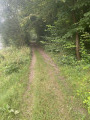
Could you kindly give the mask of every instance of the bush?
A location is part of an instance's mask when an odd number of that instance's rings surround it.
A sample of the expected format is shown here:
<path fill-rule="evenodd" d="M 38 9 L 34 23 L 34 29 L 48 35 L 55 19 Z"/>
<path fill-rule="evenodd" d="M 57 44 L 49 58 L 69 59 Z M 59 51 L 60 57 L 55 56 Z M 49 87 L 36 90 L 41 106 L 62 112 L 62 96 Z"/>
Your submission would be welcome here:
<path fill-rule="evenodd" d="M 14 62 L 12 63 L 11 63 L 5 67 L 5 72 L 6 74 L 10 74 L 14 72 L 18 72 L 20 67 L 19 66 L 19 65 Z"/>
<path fill-rule="evenodd" d="M 59 64 L 66 65 L 73 65 L 77 64 L 77 62 L 74 56 L 65 55 L 61 56 L 58 60 Z"/>
<path fill-rule="evenodd" d="M 5 59 L 5 58 L 1 53 L 0 56 L 0 62 Z"/>

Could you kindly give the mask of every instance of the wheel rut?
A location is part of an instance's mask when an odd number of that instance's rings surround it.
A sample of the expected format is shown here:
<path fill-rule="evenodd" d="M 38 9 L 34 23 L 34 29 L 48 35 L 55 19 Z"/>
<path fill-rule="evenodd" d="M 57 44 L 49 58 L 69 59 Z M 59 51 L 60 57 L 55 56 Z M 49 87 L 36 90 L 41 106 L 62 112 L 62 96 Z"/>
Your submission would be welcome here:
<path fill-rule="evenodd" d="M 33 101 L 33 96 L 31 92 L 31 85 L 33 81 L 35 73 L 35 69 L 34 71 L 36 61 L 35 50 L 34 46 L 33 48 L 32 46 L 32 51 L 31 52 L 32 56 L 30 68 L 30 71 L 28 84 L 25 92 L 23 96 L 23 102 L 26 104 L 23 106 L 24 110 L 22 111 L 23 115 L 23 119 L 27 120 L 31 120 L 32 107 Z"/>

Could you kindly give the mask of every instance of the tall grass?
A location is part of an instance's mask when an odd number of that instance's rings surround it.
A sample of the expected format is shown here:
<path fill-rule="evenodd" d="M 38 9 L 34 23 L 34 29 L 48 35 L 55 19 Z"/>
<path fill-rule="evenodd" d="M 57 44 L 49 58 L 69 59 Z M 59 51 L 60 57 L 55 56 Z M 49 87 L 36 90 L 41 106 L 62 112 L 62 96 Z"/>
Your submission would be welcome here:
<path fill-rule="evenodd" d="M 67 56 L 68 57 L 64 56 L 64 58 L 62 55 L 58 54 L 50 53 L 51 56 L 58 65 L 60 69 L 60 75 L 63 76 L 64 76 L 64 81 L 65 82 L 61 83 L 63 87 L 63 89 L 65 92 L 67 96 L 71 97 L 70 100 L 71 102 L 72 100 L 74 105 L 76 103 L 78 107 L 80 106 L 81 108 L 85 108 L 86 110 L 87 111 L 85 116 L 83 116 L 83 119 L 90 119 L 90 66 L 85 60 L 77 61 L 72 58 L 73 57 Z M 68 88 L 66 87 L 65 89 L 65 84 L 67 84 Z M 83 112 L 82 109 L 81 111 Z M 88 115 L 87 113 L 88 111 Z"/>
<path fill-rule="evenodd" d="M 70 120 L 72 120 L 72 116 L 69 113 L 68 107 L 67 106 L 69 105 L 66 105 L 65 100 L 65 96 L 63 95 L 62 94 L 60 87 L 57 81 L 58 79 L 56 75 L 56 73 L 53 67 L 47 63 L 46 63 L 44 59 L 40 54 L 38 51 L 35 51 L 36 56 L 37 60 L 35 67 L 35 74 L 34 79 L 32 85 L 33 102 L 32 110 L 32 114 L 31 119 L 34 120 L 67 120 L 65 119 Z"/>
<path fill-rule="evenodd" d="M 20 105 L 22 101 L 22 96 L 27 84 L 29 71 L 30 59 L 30 49 L 26 47 L 23 47 L 19 49 L 15 48 L 8 48 L 0 51 L 0 120 L 11 120 L 15 119 L 18 120 L 19 118 L 20 109 Z"/>

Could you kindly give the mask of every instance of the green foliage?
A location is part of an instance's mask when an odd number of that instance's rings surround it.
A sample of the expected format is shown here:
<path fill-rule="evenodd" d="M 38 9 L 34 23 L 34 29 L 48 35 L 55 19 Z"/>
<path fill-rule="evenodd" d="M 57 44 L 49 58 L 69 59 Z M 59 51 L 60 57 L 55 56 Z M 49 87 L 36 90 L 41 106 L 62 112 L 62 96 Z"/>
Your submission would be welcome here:
<path fill-rule="evenodd" d="M 3 120 L 7 120 L 16 119 L 18 120 L 20 115 L 21 111 L 20 112 L 22 100 L 22 96 L 25 90 L 27 85 L 29 69 L 30 61 L 30 49 L 26 47 L 23 47 L 18 49 L 16 48 L 8 48 L 1 51 L 0 50 L 0 55 L 1 53 L 4 57 L 4 61 L 3 59 L 1 63 L 0 64 L 0 119 Z"/>
<path fill-rule="evenodd" d="M 87 109 L 89 114 L 90 114 L 90 98 L 89 100 L 90 96 L 90 78 L 89 80 L 90 76 L 90 64 L 85 62 L 87 61 L 84 59 L 80 60 L 82 61 L 77 61 L 75 58 L 75 57 L 69 55 L 65 56 L 67 55 L 62 55 L 62 53 L 58 54 L 54 53 L 51 54 L 53 55 L 51 55 L 56 63 L 58 64 L 59 67 L 60 65 L 60 75 L 65 77 L 64 80 L 65 82 L 63 84 L 64 86 L 65 87 L 65 83 L 67 82 L 67 84 L 70 88 L 70 90 L 69 92 L 67 87 L 66 93 L 70 96 L 70 92 L 71 90 L 71 97 L 72 95 L 74 99 L 72 100 L 76 99 L 74 100 L 77 101 L 78 106 L 80 103 L 80 106 L 82 106 Z M 73 100 L 74 104 L 76 103 Z M 64 90 L 66 89 L 64 87 Z M 71 100 L 70 103 L 71 105 Z M 90 119 L 89 117 L 88 119 Z"/>
<path fill-rule="evenodd" d="M 90 34 L 88 32 L 84 32 L 81 36 L 80 42 L 81 41 L 80 43 L 81 45 L 80 53 L 81 52 L 82 59 L 84 59 L 88 64 L 90 61 L 90 54 L 89 50 L 90 38 Z"/>
<path fill-rule="evenodd" d="M 7 1 L 7 0 L 3 2 L 1 2 L 2 7 L 1 11 L 2 9 L 1 13 L 2 11 L 1 17 L 4 21 L 2 22 L 1 20 L 1 26 L 0 24 L 1 29 L 0 34 L 2 35 L 3 41 L 4 46 L 11 46 L 9 45 L 18 46 L 22 46 L 26 43 L 25 42 L 24 36 L 25 38 L 24 32 L 21 27 L 20 24 L 20 19 L 19 14 L 20 16 L 19 10 L 21 10 L 20 5 L 20 1 L 18 2 L 13 1 L 13 2 L 10 0 Z"/>
<path fill-rule="evenodd" d="M 5 59 L 3 55 L 1 53 L 0 56 L 0 63 Z"/>
<path fill-rule="evenodd" d="M 14 63 L 10 63 L 10 65 L 6 66 L 5 69 L 5 74 L 10 74 L 16 72 L 18 72 L 19 68 L 19 66 L 18 65 Z"/>
<path fill-rule="evenodd" d="M 27 64 L 27 63 L 29 60 L 29 58 L 23 58 L 25 59 L 20 58 L 19 57 L 17 61 L 17 59 L 12 62 L 11 62 L 6 65 L 5 66 L 5 74 L 11 74 L 15 72 L 19 72 L 19 71 L 23 65 Z"/>
<path fill-rule="evenodd" d="M 88 95 L 87 99 L 86 99 L 82 102 L 87 105 L 89 115 L 90 113 L 90 91 L 89 93 L 89 97 Z"/>
<path fill-rule="evenodd" d="M 8 104 L 4 107 L 2 108 L 0 108 L 0 112 L 3 112 L 4 114 L 4 112 L 8 114 L 7 119 L 11 119 L 11 115 L 13 117 L 19 114 L 19 111 L 17 110 L 12 109 Z"/>
<path fill-rule="evenodd" d="M 81 88 L 78 90 L 77 91 L 77 95 L 80 96 L 83 101 L 83 103 L 88 110 L 89 115 L 90 113 L 90 94 L 89 89 L 87 83 L 89 84 L 90 82 L 90 80 L 87 80 L 87 78 L 85 76 L 83 80 L 87 82 L 86 83 L 85 85 L 83 84 L 81 84 Z"/>
<path fill-rule="evenodd" d="M 59 64 L 66 65 L 64 64 L 69 65 L 75 65 L 76 61 L 74 56 L 72 55 L 73 56 L 68 55 L 64 55 L 58 60 L 59 62 Z"/>

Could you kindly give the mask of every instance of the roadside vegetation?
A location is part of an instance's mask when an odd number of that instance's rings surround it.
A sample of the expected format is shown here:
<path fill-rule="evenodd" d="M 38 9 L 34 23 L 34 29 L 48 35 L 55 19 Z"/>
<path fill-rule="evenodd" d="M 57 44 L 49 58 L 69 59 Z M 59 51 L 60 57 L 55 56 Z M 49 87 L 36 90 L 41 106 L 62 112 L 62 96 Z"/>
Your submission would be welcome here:
<path fill-rule="evenodd" d="M 87 117 L 88 116 L 89 118 L 84 119 L 85 115 L 84 117 L 83 115 L 83 119 L 87 120 L 85 119 L 90 119 L 90 115 L 89 116 L 90 112 L 90 65 L 88 61 L 87 63 L 85 59 L 80 60 L 82 61 L 77 61 L 73 56 L 67 55 L 65 51 L 60 53 L 52 52 L 52 49 L 51 51 L 49 46 L 49 49 L 47 45 L 46 46 L 46 52 L 51 56 L 55 63 L 59 66 L 60 70 L 60 75 L 63 77 L 64 81 L 65 82 L 60 82 L 62 85 L 64 91 L 66 95 L 71 97 L 69 102 L 71 102 L 71 104 L 75 105 L 76 103 L 76 107 L 78 106 L 82 106 L 80 107 L 85 108 L 88 113 Z M 66 87 L 65 89 L 65 84 L 67 84 Z M 75 111 L 78 113 L 78 110 Z"/>
<path fill-rule="evenodd" d="M 20 109 L 22 102 L 22 97 L 28 82 L 29 76 L 29 72 L 30 58 L 31 60 L 30 53 L 30 49 L 27 47 L 23 47 L 18 49 L 16 48 L 10 47 L 12 48 L 7 48 L 3 50 L 0 51 L 0 120 L 11 120 L 13 119 L 18 120 L 18 117 L 20 113 Z"/>

